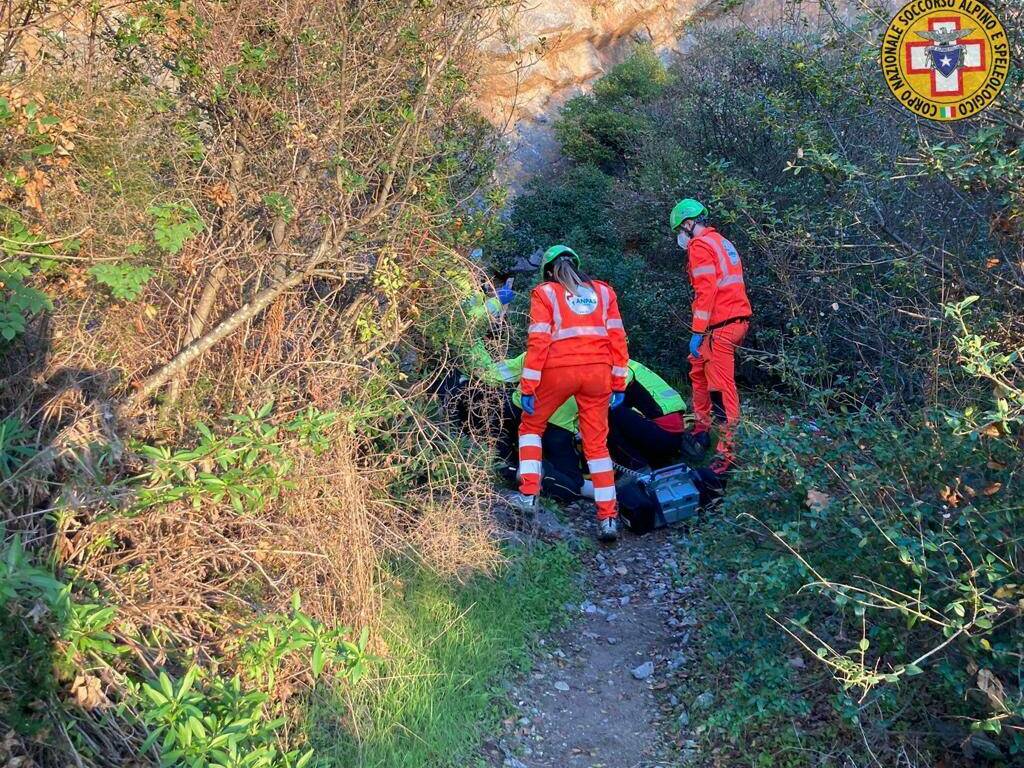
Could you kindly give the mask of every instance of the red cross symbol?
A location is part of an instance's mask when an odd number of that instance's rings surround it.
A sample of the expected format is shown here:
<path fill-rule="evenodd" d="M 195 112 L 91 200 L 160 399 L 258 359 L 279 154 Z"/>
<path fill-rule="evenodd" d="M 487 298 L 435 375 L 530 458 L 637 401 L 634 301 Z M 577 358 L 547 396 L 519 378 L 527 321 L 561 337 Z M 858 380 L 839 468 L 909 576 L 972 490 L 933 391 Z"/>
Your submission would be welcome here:
<path fill-rule="evenodd" d="M 907 73 L 916 75 L 931 74 L 931 97 L 963 96 L 963 85 L 962 72 L 986 71 L 986 67 L 984 39 L 979 38 L 961 39 L 957 42 L 963 49 L 961 66 L 947 77 L 931 67 L 926 49 L 933 45 L 930 41 L 911 42 L 905 43 L 905 60 Z M 933 17 L 928 19 L 928 30 L 956 30 L 961 28 L 961 17 Z"/>

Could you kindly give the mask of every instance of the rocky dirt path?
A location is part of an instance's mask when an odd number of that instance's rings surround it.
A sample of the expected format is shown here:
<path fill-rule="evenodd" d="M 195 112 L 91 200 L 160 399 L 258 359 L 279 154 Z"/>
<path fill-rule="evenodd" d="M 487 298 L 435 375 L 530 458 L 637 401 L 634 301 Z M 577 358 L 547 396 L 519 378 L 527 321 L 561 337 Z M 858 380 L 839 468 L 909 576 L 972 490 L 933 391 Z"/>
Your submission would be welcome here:
<path fill-rule="evenodd" d="M 564 606 L 571 615 L 570 627 L 542 641 L 539 658 L 527 678 L 509 683 L 509 694 L 518 712 L 504 721 L 504 733 L 484 746 L 487 764 L 508 768 L 668 768 L 694 762 L 698 745 L 686 736 L 687 710 L 671 693 L 673 677 L 686 675 L 688 643 L 698 620 L 686 607 L 698 587 L 679 573 L 688 546 L 684 529 L 670 529 L 639 537 L 626 533 L 616 545 L 584 548 L 581 554 L 588 574 L 583 603 Z M 567 510 L 568 526 L 559 526 L 549 514 L 540 523 L 546 534 L 591 541 L 593 508 L 579 503 Z"/>

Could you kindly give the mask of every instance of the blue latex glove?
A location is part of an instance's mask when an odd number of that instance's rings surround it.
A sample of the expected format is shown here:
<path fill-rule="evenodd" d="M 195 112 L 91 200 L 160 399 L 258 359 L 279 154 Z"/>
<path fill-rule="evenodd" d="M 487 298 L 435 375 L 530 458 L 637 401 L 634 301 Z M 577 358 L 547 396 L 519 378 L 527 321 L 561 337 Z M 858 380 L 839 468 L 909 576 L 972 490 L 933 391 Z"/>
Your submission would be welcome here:
<path fill-rule="evenodd" d="M 515 296 L 515 292 L 512 288 L 501 287 L 496 292 L 497 298 L 502 305 L 507 305 L 512 302 Z"/>
<path fill-rule="evenodd" d="M 703 334 L 693 333 L 689 342 L 689 351 L 691 356 L 700 358 L 699 349 L 703 339 Z"/>
<path fill-rule="evenodd" d="M 529 415 L 533 415 L 535 411 L 535 396 L 531 395 L 523 395 L 521 398 L 521 406 L 524 412 Z"/>
<path fill-rule="evenodd" d="M 614 409 L 618 407 L 623 403 L 624 399 L 624 392 L 613 391 L 610 398 L 610 408 Z"/>

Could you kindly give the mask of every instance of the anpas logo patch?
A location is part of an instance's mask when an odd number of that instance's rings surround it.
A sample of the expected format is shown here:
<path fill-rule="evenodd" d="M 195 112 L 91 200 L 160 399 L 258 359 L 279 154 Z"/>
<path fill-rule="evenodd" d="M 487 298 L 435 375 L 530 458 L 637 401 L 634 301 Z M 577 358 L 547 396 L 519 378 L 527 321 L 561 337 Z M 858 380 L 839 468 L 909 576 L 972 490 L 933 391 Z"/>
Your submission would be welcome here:
<path fill-rule="evenodd" d="M 565 300 L 570 309 L 576 314 L 583 316 L 590 315 L 596 310 L 598 302 L 596 293 L 590 287 L 584 286 L 580 288 L 579 295 L 573 295 L 567 291 L 565 295 Z"/>

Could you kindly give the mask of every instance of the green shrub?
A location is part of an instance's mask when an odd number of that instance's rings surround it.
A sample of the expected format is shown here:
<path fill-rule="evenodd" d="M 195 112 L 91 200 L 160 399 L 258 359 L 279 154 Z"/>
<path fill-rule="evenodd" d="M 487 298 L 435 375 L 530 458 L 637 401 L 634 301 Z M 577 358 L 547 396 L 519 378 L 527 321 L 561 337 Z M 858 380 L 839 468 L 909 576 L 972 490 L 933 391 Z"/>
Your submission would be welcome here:
<path fill-rule="evenodd" d="M 596 83 L 592 94 L 581 95 L 573 98 L 565 105 L 556 124 L 556 135 L 566 155 L 579 163 L 593 163 L 605 170 L 614 171 L 621 169 L 628 151 L 637 144 L 638 138 L 656 127 L 652 117 L 643 108 L 663 93 L 670 80 L 667 70 L 650 46 L 640 46 L 624 63 L 614 68 Z"/>
<path fill-rule="evenodd" d="M 799 393 L 812 388 L 834 401 L 894 399 L 921 404 L 934 393 L 935 369 L 952 350 L 949 332 L 934 308 L 942 302 L 975 293 L 991 298 L 996 309 L 1014 301 L 1024 216 L 1018 190 L 1024 163 L 1018 149 L 1020 90 L 1007 86 L 1004 105 L 990 110 L 980 125 L 928 123 L 887 103 L 889 96 L 873 53 L 862 44 L 872 28 L 827 39 L 792 28 L 760 34 L 742 30 L 695 31 L 692 49 L 659 74 L 651 55 L 642 51 L 598 81 L 593 95 L 573 99 L 557 120 L 556 132 L 573 165 L 532 185 L 516 202 L 506 233 L 510 252 L 525 253 L 558 236 L 583 252 L 625 263 L 636 257 L 650 273 L 635 285 L 604 262 L 595 271 L 618 287 L 636 357 L 652 363 L 665 358 L 661 343 L 668 328 L 685 337 L 690 316 L 684 258 L 667 227 L 672 203 L 684 196 L 696 196 L 709 206 L 712 223 L 738 245 L 756 318 L 745 373 L 773 379 Z M 977 321 L 987 329 L 1003 323 L 1009 336 L 1022 334 L 1021 313 L 999 315 L 998 310 Z M 634 73 L 653 68 L 646 84 L 638 83 Z"/>
<path fill-rule="evenodd" d="M 137 266 L 123 262 L 115 262 L 95 265 L 88 270 L 96 282 L 107 287 L 115 298 L 130 301 L 135 300 L 142 292 L 147 282 L 154 276 L 154 271 L 148 266 Z"/>

